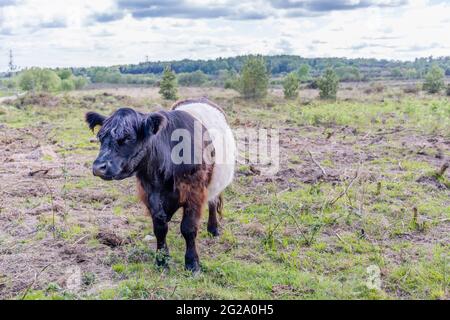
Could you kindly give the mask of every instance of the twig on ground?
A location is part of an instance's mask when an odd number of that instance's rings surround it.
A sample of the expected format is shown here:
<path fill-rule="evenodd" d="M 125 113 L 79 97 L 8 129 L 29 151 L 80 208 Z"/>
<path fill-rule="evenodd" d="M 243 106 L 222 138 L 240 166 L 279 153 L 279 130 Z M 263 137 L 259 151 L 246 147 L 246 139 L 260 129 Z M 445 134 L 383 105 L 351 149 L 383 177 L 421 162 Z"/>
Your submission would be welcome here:
<path fill-rule="evenodd" d="M 344 190 L 344 191 L 340 193 L 337 197 L 332 200 L 333 201 L 328 202 L 329 205 L 333 205 L 334 204 L 341 198 L 345 195 L 346 195 L 348 191 L 353 184 L 354 182 L 359 176 L 360 167 L 357 169 L 354 176 L 350 182 Z"/>
<path fill-rule="evenodd" d="M 52 263 L 48 264 L 44 267 L 36 274 L 35 273 L 35 277 L 31 284 L 27 287 L 23 295 L 22 296 L 21 300 L 24 300 L 29 291 L 30 290 L 31 290 L 38 278 L 51 264 Z"/>
<path fill-rule="evenodd" d="M 38 173 L 42 172 L 43 174 L 44 175 L 48 173 L 50 169 L 40 169 L 38 170 L 32 171 L 28 173 L 29 176 L 33 176 L 37 174 Z"/>
<path fill-rule="evenodd" d="M 52 228 L 53 238 L 56 239 L 56 226 L 55 215 L 54 198 L 52 190 L 45 179 L 43 179 L 43 182 L 50 194 L 50 200 L 52 215 Z"/>
<path fill-rule="evenodd" d="M 362 139 L 366 139 L 371 133 L 370 129 L 366 134 L 366 135 L 363 136 Z"/>
<path fill-rule="evenodd" d="M 445 163 L 444 163 L 440 169 L 437 173 L 439 177 L 442 177 L 445 173 L 447 169 L 448 169 L 450 165 L 450 161 L 449 161 Z"/>
<path fill-rule="evenodd" d="M 90 235 L 87 235 L 83 236 L 74 242 L 72 245 L 73 246 L 77 244 L 89 236 Z"/>
<path fill-rule="evenodd" d="M 312 154 L 308 149 L 307 151 L 310 157 L 313 162 L 321 171 L 323 175 L 323 176 L 327 176 L 327 174 L 323 167 L 315 160 Z"/>
<path fill-rule="evenodd" d="M 335 234 L 340 241 L 345 245 L 346 245 L 351 249 L 349 250 L 353 251 L 353 247 L 347 242 L 337 233 L 335 233 Z"/>

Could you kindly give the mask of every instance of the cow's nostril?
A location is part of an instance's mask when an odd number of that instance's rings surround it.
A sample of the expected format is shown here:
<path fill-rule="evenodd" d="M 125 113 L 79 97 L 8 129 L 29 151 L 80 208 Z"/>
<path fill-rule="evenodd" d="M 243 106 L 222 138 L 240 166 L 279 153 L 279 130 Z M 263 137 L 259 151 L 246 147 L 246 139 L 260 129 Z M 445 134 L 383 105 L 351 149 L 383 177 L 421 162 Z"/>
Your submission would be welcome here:
<path fill-rule="evenodd" d="M 105 174 L 107 167 L 106 161 L 102 163 L 94 163 L 93 168 L 93 174 L 96 176 L 103 176 Z"/>

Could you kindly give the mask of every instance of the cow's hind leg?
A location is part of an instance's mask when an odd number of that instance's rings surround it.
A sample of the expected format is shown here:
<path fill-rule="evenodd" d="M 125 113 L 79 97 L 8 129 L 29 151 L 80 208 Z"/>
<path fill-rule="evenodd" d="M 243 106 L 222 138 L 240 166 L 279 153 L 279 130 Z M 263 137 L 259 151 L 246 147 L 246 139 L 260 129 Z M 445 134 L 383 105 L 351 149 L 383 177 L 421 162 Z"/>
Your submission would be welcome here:
<path fill-rule="evenodd" d="M 196 209 L 190 208 L 185 208 L 181 224 L 181 232 L 184 238 L 186 243 L 185 262 L 185 268 L 190 271 L 195 272 L 200 270 L 199 258 L 196 246 L 196 239 L 198 231 L 198 226 L 200 213 Z"/>
<path fill-rule="evenodd" d="M 208 203 L 209 215 L 207 227 L 208 232 L 213 236 L 219 236 L 218 217 L 216 216 L 222 216 L 223 206 L 223 200 L 222 193 L 215 198 L 214 199 L 209 201 Z"/>

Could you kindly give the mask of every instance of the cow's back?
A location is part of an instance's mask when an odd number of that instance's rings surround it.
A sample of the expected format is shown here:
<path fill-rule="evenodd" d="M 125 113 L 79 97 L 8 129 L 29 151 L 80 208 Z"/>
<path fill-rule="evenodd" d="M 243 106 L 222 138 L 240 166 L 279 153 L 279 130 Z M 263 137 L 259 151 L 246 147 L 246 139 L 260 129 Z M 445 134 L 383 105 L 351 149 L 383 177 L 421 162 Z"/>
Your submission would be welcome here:
<path fill-rule="evenodd" d="M 224 112 L 216 105 L 206 100 L 188 100 L 175 104 L 171 109 L 183 111 L 188 113 L 202 123 L 207 130 L 213 142 L 215 153 L 215 161 L 211 181 L 208 187 L 208 199 L 211 200 L 218 196 L 233 180 L 234 174 L 236 151 L 236 147 L 233 134 L 227 122 Z"/>

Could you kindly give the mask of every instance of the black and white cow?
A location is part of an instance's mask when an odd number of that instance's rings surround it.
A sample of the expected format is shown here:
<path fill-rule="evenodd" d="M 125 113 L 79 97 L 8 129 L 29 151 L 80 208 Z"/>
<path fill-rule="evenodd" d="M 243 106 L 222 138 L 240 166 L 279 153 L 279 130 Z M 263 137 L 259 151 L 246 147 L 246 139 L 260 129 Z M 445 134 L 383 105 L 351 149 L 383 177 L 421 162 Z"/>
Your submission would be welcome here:
<path fill-rule="evenodd" d="M 105 180 L 120 180 L 133 176 L 137 177 L 138 192 L 141 199 L 146 206 L 152 218 L 154 231 L 157 241 L 157 265 L 166 266 L 169 252 L 166 242 L 166 235 L 168 231 L 168 223 L 179 208 L 183 208 L 183 216 L 181 224 L 181 232 L 186 242 L 185 267 L 190 271 L 199 271 L 199 259 L 196 247 L 196 238 L 203 209 L 208 202 L 209 214 L 207 229 L 214 236 L 219 235 L 217 216 L 223 210 L 222 192 L 232 181 L 234 174 L 236 145 L 234 138 L 222 109 L 207 99 L 201 99 L 180 101 L 173 106 L 170 111 L 162 111 L 146 114 L 141 113 L 129 108 L 121 108 L 108 117 L 92 112 L 86 113 L 86 120 L 92 131 L 96 125 L 102 126 L 97 134 L 101 145 L 99 154 L 93 165 L 93 174 Z"/>

